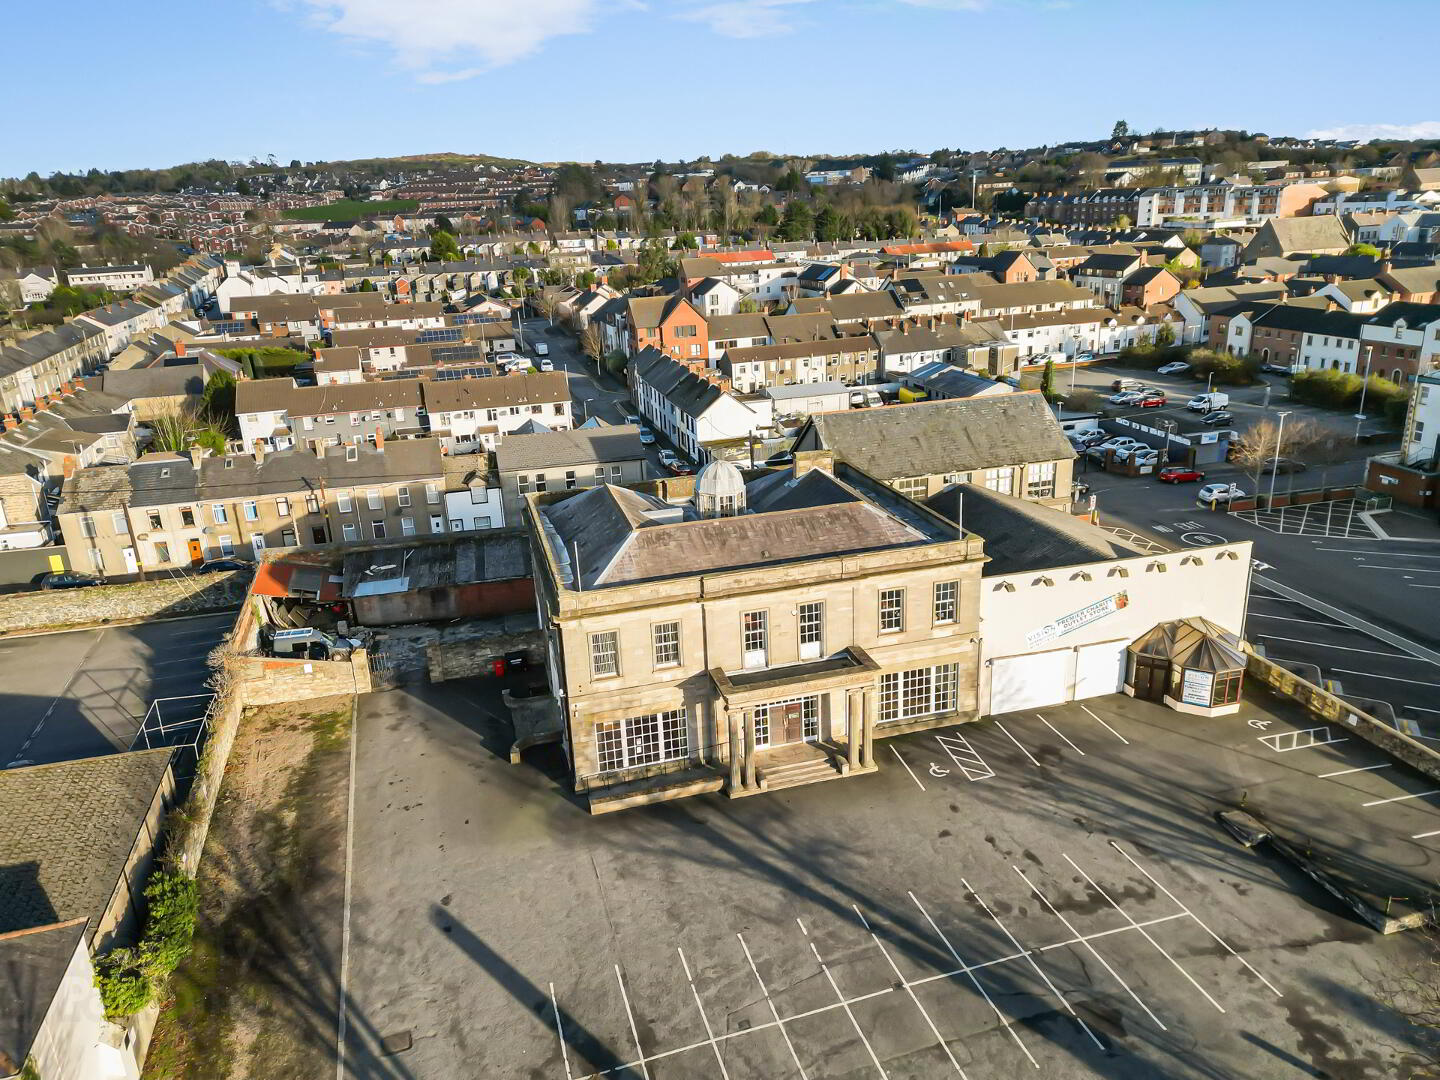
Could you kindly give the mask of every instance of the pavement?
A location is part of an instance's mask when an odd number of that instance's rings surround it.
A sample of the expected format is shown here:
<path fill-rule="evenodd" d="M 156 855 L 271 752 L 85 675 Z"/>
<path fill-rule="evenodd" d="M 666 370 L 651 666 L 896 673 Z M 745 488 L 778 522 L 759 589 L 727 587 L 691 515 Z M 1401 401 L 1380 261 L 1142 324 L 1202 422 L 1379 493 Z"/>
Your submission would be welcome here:
<path fill-rule="evenodd" d="M 192 695 L 207 695 L 208 655 L 234 623 L 234 611 L 128 626 L 0 639 L 0 766 L 56 762 L 106 754 L 127 749 L 156 699 L 165 699 L 160 706 L 168 724 L 190 717 L 204 700 Z"/>
<path fill-rule="evenodd" d="M 1440 864 L 1440 809 L 1433 783 L 1267 696 L 1247 699 L 1240 716 L 1206 721 L 1118 695 L 881 742 L 878 773 L 739 801 L 713 795 L 591 818 L 567 787 L 555 747 L 537 750 L 513 767 L 492 684 L 477 680 L 368 695 L 359 700 L 347 1000 L 351 1014 L 343 1077 L 693 1078 L 1063 1078 L 1394 1077 L 1417 1032 L 1375 1002 L 1378 983 L 1429 956 L 1414 935 L 1377 936 L 1287 862 L 1236 843 L 1214 820 L 1216 810 L 1243 806 L 1363 863 L 1401 868 L 1392 889 L 1434 881 Z"/>

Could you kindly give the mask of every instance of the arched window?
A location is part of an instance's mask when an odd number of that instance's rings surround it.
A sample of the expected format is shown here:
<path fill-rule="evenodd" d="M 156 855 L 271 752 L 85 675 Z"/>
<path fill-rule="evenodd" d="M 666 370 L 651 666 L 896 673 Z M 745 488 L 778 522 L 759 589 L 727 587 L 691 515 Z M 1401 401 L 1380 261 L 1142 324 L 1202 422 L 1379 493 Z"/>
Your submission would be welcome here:
<path fill-rule="evenodd" d="M 1268 362 L 1270 357 L 1270 351 L 1267 347 L 1261 350 L 1261 357 L 1263 362 Z"/>
<path fill-rule="evenodd" d="M 1401 383 L 1404 378 L 1404 374 L 1401 368 L 1395 368 L 1392 372 L 1392 381 L 1397 384 Z"/>

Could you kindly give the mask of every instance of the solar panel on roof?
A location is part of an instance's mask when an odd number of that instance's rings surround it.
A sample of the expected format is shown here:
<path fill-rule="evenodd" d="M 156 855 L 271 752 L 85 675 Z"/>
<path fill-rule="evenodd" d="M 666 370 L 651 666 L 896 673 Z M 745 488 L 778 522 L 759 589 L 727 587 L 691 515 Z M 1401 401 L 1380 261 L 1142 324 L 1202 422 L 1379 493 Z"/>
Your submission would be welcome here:
<path fill-rule="evenodd" d="M 457 342 L 463 339 L 462 331 L 456 327 L 445 327 L 441 328 L 421 330 L 417 338 L 417 343 L 424 344 L 447 342 Z"/>
<path fill-rule="evenodd" d="M 467 361 L 482 360 L 485 354 L 481 347 L 470 345 L 438 347 L 432 351 L 432 359 L 438 364 L 451 363 Z"/>
<path fill-rule="evenodd" d="M 502 317 L 476 312 L 468 312 L 451 316 L 452 324 L 457 326 L 462 325 L 474 325 L 509 321 Z"/>

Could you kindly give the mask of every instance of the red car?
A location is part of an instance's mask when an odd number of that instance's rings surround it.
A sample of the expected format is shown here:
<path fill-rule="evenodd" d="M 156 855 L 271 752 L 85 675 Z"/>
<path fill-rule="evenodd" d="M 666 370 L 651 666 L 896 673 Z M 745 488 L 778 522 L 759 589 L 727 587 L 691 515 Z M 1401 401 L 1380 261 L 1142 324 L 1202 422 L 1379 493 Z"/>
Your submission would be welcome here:
<path fill-rule="evenodd" d="M 1153 394 L 1143 397 L 1137 404 L 1142 408 L 1164 407 L 1168 400 L 1164 394 Z"/>
<path fill-rule="evenodd" d="M 1175 483 L 1199 482 L 1204 480 L 1205 474 L 1199 471 L 1181 466 L 1169 466 L 1157 471 L 1156 478 L 1162 482 Z"/>

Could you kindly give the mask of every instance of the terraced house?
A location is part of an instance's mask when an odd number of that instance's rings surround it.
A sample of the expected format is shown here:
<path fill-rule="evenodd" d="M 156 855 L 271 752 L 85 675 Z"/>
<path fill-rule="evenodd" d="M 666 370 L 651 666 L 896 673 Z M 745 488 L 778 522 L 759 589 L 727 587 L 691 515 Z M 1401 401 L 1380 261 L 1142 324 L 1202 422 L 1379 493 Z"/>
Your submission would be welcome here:
<path fill-rule="evenodd" d="M 236 555 L 256 559 L 265 551 L 445 533 L 445 470 L 439 446 L 433 439 L 386 443 L 375 446 L 326 446 L 269 453 L 259 444 L 254 454 L 212 457 L 197 448 L 188 454 L 146 454 L 131 464 L 82 469 L 64 481 L 57 517 L 76 568 L 111 576 L 194 565 L 207 559 Z"/>

